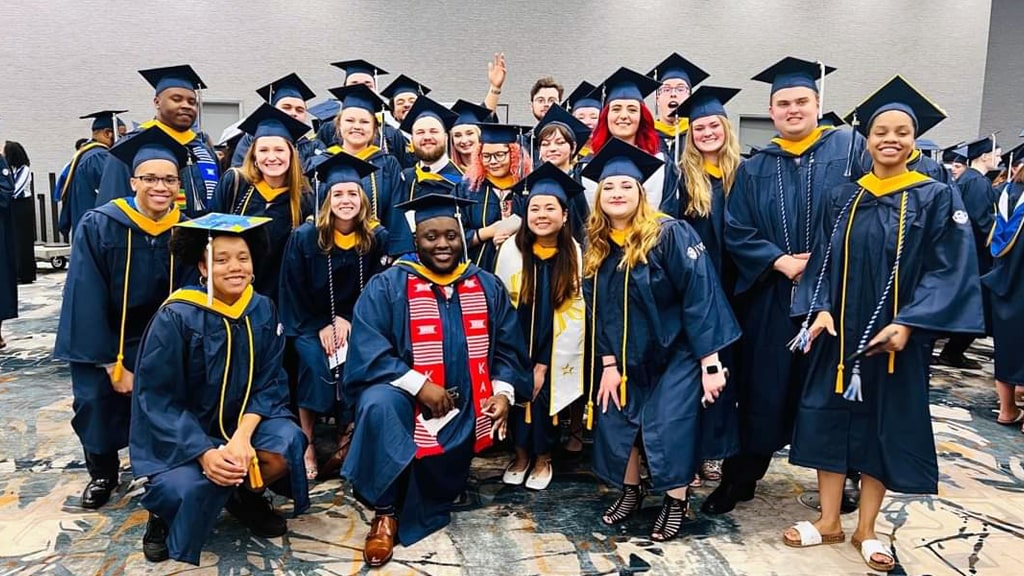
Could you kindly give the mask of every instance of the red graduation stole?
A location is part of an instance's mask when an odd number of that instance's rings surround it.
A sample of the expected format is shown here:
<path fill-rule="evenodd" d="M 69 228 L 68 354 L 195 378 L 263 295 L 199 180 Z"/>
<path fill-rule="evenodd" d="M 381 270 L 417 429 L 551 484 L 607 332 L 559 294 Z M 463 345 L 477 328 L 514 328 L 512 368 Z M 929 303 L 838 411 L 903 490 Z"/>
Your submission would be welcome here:
<path fill-rule="evenodd" d="M 472 386 L 473 405 L 475 417 L 475 452 L 480 452 L 492 444 L 491 432 L 492 419 L 482 414 L 482 406 L 493 394 L 488 362 L 490 348 L 488 310 L 485 293 L 478 279 L 473 276 L 455 283 L 461 307 L 463 327 L 468 347 L 469 370 Z M 443 351 L 444 336 L 437 300 L 431 283 L 413 274 L 409 274 L 407 285 L 414 370 L 427 376 L 430 382 L 424 385 L 435 385 L 445 388 L 445 375 Z M 417 448 L 416 459 L 442 454 L 444 450 L 435 437 L 419 421 L 420 407 L 417 403 L 414 410 L 414 427 L 413 438 Z"/>

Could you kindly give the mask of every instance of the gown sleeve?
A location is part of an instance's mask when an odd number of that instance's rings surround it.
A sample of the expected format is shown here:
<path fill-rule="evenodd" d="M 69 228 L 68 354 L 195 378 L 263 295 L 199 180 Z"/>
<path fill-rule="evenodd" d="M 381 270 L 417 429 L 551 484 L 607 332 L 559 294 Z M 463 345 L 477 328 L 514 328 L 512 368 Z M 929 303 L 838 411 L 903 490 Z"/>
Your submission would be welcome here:
<path fill-rule="evenodd" d="M 249 403 L 245 409 L 245 413 L 258 415 L 265 419 L 281 417 L 290 417 L 289 404 L 289 389 L 287 376 L 283 366 L 283 358 L 285 346 L 285 337 L 277 330 L 278 319 L 272 303 L 268 301 L 260 308 L 266 309 L 266 314 L 261 314 L 262 318 L 252 318 L 252 325 L 257 332 L 257 369 L 254 373 L 253 393 Z"/>
<path fill-rule="evenodd" d="M 127 165 L 126 165 L 113 155 L 109 155 L 105 164 L 100 182 L 99 191 L 96 200 L 96 206 L 101 206 L 116 198 L 126 197 L 131 195 L 130 180 L 131 174 Z"/>
<path fill-rule="evenodd" d="M 280 317 L 286 336 L 296 337 L 311 330 L 320 328 L 314 326 L 315 316 L 308 305 L 315 301 L 309 290 L 312 285 L 312 278 L 308 277 L 303 239 L 301 231 L 306 230 L 304 226 L 290 235 L 283 256 L 278 300 Z"/>
<path fill-rule="evenodd" d="M 402 314 L 398 311 L 407 308 L 408 304 L 400 301 L 402 291 L 394 284 L 390 274 L 379 274 L 371 279 L 358 299 L 354 308 L 349 350 L 344 366 L 343 389 L 347 395 L 356 396 L 363 389 L 376 384 L 388 384 L 397 381 L 413 368 L 400 354 L 396 340 L 396 329 L 402 320 Z"/>
<path fill-rule="evenodd" d="M 736 290 L 738 294 L 744 293 L 760 281 L 766 273 L 770 272 L 775 261 L 786 253 L 762 235 L 757 224 L 757 214 L 767 209 L 764 200 L 759 197 L 751 184 L 747 169 L 748 163 L 744 163 L 737 171 L 733 187 L 728 198 L 725 219 L 725 242 L 728 250 L 737 266 L 738 277 Z"/>

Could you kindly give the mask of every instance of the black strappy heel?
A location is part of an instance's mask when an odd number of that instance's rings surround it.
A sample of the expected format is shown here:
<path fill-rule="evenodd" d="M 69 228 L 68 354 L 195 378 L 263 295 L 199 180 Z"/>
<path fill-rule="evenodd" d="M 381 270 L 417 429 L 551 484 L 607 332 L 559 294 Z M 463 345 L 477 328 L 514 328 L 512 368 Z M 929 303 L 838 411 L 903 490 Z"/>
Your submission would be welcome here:
<path fill-rule="evenodd" d="M 652 540 L 660 542 L 664 542 L 672 539 L 678 535 L 688 515 L 689 509 L 689 492 L 688 490 L 685 499 L 676 499 L 666 494 L 664 498 L 664 502 L 655 522 L 651 535 Z"/>
<path fill-rule="evenodd" d="M 641 508 L 643 501 L 648 493 L 642 484 L 634 485 L 625 484 L 622 492 L 614 503 L 610 507 L 606 509 L 601 519 L 605 525 L 612 526 L 621 523 Z"/>

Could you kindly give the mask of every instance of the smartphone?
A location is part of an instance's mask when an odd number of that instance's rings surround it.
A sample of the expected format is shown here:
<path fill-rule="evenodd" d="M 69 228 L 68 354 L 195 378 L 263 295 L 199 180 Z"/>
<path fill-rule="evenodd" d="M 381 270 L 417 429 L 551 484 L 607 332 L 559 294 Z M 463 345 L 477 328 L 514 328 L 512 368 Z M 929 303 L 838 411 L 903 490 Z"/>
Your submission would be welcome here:
<path fill-rule="evenodd" d="M 872 353 L 880 350 L 891 340 L 891 334 L 888 334 L 881 340 L 856 352 L 845 360 L 845 364 L 851 364 L 870 353 Z"/>

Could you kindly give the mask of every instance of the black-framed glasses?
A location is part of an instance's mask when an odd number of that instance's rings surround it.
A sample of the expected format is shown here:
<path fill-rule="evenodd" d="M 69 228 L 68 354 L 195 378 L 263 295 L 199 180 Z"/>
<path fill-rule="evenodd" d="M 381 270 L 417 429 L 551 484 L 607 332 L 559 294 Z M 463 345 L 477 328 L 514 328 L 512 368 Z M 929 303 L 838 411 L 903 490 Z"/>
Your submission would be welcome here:
<path fill-rule="evenodd" d="M 160 177 L 152 175 L 142 175 L 133 177 L 141 181 L 145 184 L 151 186 L 155 185 L 160 182 L 164 184 L 169 188 L 177 188 L 182 180 L 177 176 L 172 176 Z"/>
<path fill-rule="evenodd" d="M 686 86 L 662 86 L 658 88 L 658 94 L 671 94 L 688 95 L 690 92 L 690 88 Z"/>
<path fill-rule="evenodd" d="M 489 163 L 493 161 L 498 162 L 504 162 L 509 156 L 509 151 L 499 151 L 501 152 L 485 153 L 481 153 L 481 158 L 484 164 Z"/>

